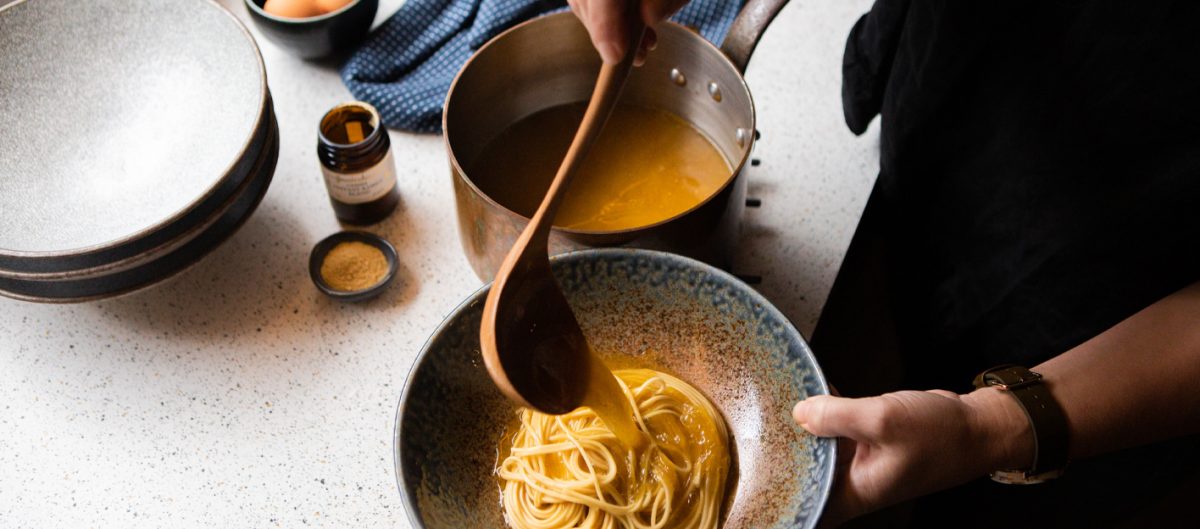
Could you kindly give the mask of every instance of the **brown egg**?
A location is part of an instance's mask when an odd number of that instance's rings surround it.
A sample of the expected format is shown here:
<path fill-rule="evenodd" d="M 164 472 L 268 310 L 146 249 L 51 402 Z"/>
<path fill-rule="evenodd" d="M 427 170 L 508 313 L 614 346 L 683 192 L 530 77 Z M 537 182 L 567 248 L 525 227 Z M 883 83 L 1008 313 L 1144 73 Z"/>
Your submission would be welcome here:
<path fill-rule="evenodd" d="M 316 5 L 325 13 L 329 13 L 341 9 L 353 1 L 354 0 L 315 0 Z"/>
<path fill-rule="evenodd" d="M 265 12 L 274 15 L 287 18 L 304 18 L 318 16 L 324 13 L 316 0 L 266 0 L 263 8 Z"/>

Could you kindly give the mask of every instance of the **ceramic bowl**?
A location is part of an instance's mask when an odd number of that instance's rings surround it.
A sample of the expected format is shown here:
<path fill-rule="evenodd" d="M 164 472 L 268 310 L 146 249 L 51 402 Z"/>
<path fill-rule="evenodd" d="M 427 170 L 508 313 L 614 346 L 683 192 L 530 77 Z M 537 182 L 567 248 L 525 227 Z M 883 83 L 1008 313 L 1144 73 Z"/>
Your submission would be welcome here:
<path fill-rule="evenodd" d="M 320 16 L 304 18 L 290 18 L 273 15 L 262 10 L 265 0 L 244 0 L 252 21 L 269 41 L 295 56 L 306 59 L 320 58 L 348 49 L 363 39 L 367 34 L 374 19 L 378 6 L 378 0 L 354 0 L 339 10 Z"/>
<path fill-rule="evenodd" d="M 0 295 L 39 302 L 75 302 L 108 297 L 138 289 L 182 271 L 226 239 L 250 215 L 271 180 L 278 154 L 278 133 L 265 71 L 258 47 L 245 25 L 218 3 L 190 0 L 156 0 L 152 2 L 0 1 L 0 130 L 21 132 L 0 147 Z M 154 65 L 153 75 L 143 75 L 147 65 Z"/>
<path fill-rule="evenodd" d="M 734 438 L 736 469 L 732 501 L 726 503 L 725 529 L 797 529 L 814 527 L 830 492 L 835 462 L 835 442 L 809 435 L 791 421 L 790 411 L 795 401 L 830 390 L 807 344 L 794 326 L 760 294 L 733 276 L 696 260 L 656 251 L 613 248 L 580 251 L 552 258 L 552 268 L 590 342 L 612 368 L 651 367 L 675 374 L 704 392 L 722 412 Z M 416 360 L 406 382 L 398 408 L 395 435 L 396 474 L 409 519 L 414 527 L 424 529 L 505 528 L 498 483 L 493 473 L 504 428 L 513 419 L 516 408 L 498 392 L 486 372 L 477 341 L 487 286 L 464 301 L 435 331 Z"/>

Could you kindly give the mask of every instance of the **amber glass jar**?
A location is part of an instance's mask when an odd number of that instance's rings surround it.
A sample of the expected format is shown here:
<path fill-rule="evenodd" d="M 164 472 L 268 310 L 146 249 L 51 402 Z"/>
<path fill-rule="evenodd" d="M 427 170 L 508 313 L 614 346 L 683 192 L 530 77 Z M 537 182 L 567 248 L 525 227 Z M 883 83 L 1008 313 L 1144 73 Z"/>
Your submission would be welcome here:
<path fill-rule="evenodd" d="M 337 218 L 343 222 L 358 225 L 375 223 L 387 217 L 395 208 L 399 200 L 394 164 L 389 137 L 375 108 L 364 102 L 350 102 L 336 106 L 325 114 L 320 123 L 317 151 L 328 192 Z"/>

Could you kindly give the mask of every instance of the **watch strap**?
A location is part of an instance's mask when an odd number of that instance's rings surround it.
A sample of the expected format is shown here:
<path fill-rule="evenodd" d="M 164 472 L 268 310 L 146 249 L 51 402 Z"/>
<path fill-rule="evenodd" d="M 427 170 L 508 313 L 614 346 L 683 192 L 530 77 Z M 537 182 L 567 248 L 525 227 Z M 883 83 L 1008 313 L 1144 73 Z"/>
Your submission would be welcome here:
<path fill-rule="evenodd" d="M 976 388 L 995 387 L 1009 393 L 1019 402 L 1030 422 L 1034 440 L 1034 458 L 1031 466 L 1024 470 L 1002 471 L 993 474 L 992 479 L 1007 483 L 1035 483 L 1054 478 L 1061 474 L 1068 461 L 1069 433 L 1065 414 L 1050 392 L 1041 375 L 1023 367 L 1014 365 L 1002 365 L 984 371 L 976 377 L 974 384 Z"/>

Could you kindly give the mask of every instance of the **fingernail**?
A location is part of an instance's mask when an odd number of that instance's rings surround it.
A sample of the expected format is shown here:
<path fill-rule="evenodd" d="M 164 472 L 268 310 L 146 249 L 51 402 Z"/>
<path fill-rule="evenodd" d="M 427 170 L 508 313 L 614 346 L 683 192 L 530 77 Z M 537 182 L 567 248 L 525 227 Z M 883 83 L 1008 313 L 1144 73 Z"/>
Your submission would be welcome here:
<path fill-rule="evenodd" d="M 598 49 L 603 61 L 607 63 L 614 64 L 620 62 L 621 57 L 620 52 L 616 44 L 611 42 L 599 43 Z"/>

